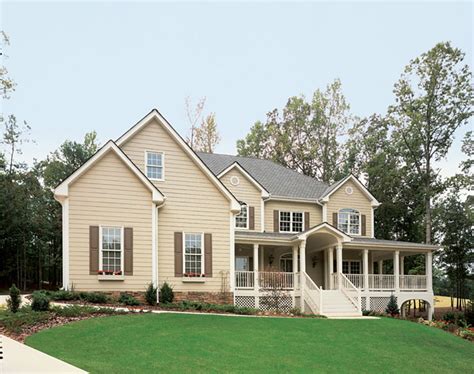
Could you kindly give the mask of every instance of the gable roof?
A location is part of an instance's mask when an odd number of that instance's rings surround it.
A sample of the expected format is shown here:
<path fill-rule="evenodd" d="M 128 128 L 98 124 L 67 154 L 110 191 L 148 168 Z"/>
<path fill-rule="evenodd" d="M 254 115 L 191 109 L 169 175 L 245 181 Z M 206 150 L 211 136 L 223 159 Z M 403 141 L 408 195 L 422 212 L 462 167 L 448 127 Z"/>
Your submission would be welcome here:
<path fill-rule="evenodd" d="M 349 174 L 348 176 L 336 182 L 330 186 L 326 190 L 321 197 L 321 202 L 327 202 L 331 194 L 332 194 L 336 191 L 348 181 L 350 180 L 354 182 L 361 190 L 364 195 L 371 201 L 371 205 L 375 207 L 379 206 L 381 204 L 377 200 L 363 184 L 359 180 L 359 179 L 352 174 Z"/>
<path fill-rule="evenodd" d="M 232 164 L 216 176 L 219 178 L 219 179 L 226 174 L 231 170 L 236 169 L 242 174 L 261 192 L 261 196 L 264 198 L 268 198 L 270 195 L 268 191 L 254 178 L 237 162 L 235 162 Z"/>
<path fill-rule="evenodd" d="M 119 147 L 111 140 L 110 140 L 82 165 L 64 180 L 55 188 L 54 193 L 55 198 L 59 199 L 68 197 L 69 191 L 69 185 L 75 181 L 108 153 L 112 152 L 116 154 L 123 162 L 152 193 L 152 201 L 156 203 L 161 204 L 165 201 L 166 197 L 161 192 L 141 171 Z"/>
<path fill-rule="evenodd" d="M 210 180 L 217 188 L 230 202 L 232 212 L 241 212 L 241 205 L 235 197 L 225 186 L 209 168 L 197 155 L 165 118 L 161 114 L 157 109 L 152 109 L 149 113 L 122 135 L 118 138 L 116 142 L 118 146 L 121 146 L 154 119 L 160 124 L 161 124 L 163 128 L 177 143 L 198 167 Z"/>
<path fill-rule="evenodd" d="M 234 163 L 238 163 L 243 169 L 271 195 L 271 198 L 279 198 L 309 200 L 317 201 L 329 187 L 327 184 L 283 166 L 269 160 L 247 157 L 236 156 L 221 154 L 215 154 L 200 152 L 196 153 L 215 175 L 219 176 Z"/>

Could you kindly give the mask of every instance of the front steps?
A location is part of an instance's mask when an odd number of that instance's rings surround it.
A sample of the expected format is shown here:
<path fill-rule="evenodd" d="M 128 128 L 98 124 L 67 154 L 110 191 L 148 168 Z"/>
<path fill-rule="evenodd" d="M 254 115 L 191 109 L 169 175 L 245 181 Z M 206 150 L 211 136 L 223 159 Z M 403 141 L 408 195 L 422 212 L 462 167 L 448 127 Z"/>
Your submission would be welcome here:
<path fill-rule="evenodd" d="M 341 290 L 320 290 L 323 292 L 322 299 L 323 306 L 322 310 L 322 314 L 328 317 L 358 317 L 362 316 L 362 315 L 346 296 L 345 296 Z"/>

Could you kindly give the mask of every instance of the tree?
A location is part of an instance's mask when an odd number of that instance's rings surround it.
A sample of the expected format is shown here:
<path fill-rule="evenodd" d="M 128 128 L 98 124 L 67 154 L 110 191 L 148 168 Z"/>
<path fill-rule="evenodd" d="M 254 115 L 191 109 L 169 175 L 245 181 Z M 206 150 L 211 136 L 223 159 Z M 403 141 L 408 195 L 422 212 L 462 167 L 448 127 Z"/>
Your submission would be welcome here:
<path fill-rule="evenodd" d="M 245 138 L 237 141 L 238 154 L 242 156 L 251 156 L 269 159 L 309 176 L 316 177 L 327 183 L 331 183 L 340 176 L 339 170 L 344 156 L 341 138 L 345 133 L 348 125 L 352 119 L 349 113 L 349 108 L 341 89 L 339 79 L 328 85 L 325 91 L 316 90 L 310 102 L 303 96 L 290 97 L 282 111 L 275 109 L 267 113 L 266 123 L 256 122 Z"/>
<path fill-rule="evenodd" d="M 190 129 L 190 133 L 188 137 L 187 135 L 186 141 L 193 150 L 195 148 L 195 144 L 196 126 L 201 119 L 205 104 L 206 100 L 206 97 L 202 97 L 194 107 L 189 96 L 185 100 L 185 105 L 186 115 L 189 123 Z"/>
<path fill-rule="evenodd" d="M 423 190 L 425 237 L 425 243 L 432 243 L 432 225 L 431 208 L 432 199 L 443 190 L 439 185 L 437 173 L 432 163 L 445 157 L 452 143 L 454 132 L 462 125 L 466 123 L 473 113 L 472 105 L 474 98 L 471 83 L 471 73 L 467 65 L 463 65 L 464 55 L 460 50 L 451 46 L 449 42 L 439 43 L 432 49 L 411 61 L 406 67 L 399 81 L 395 84 L 394 91 L 396 98 L 396 104 L 390 108 L 390 115 L 396 126 L 396 138 L 402 154 L 408 166 L 414 169 L 420 180 Z"/>
<path fill-rule="evenodd" d="M 220 142 L 220 137 L 217 128 L 217 124 L 215 118 L 215 113 L 211 113 L 205 117 L 202 121 L 200 127 L 195 129 L 194 142 L 194 150 L 203 152 L 212 153 L 214 152 L 216 145 Z"/>
<path fill-rule="evenodd" d="M 0 91 L 4 99 L 9 98 L 10 93 L 15 90 L 16 83 L 13 80 L 8 74 L 8 71 L 6 67 L 2 65 L 0 68 Z M 0 30 L 0 56 L 3 56 L 3 58 L 7 58 L 7 56 L 4 51 L 4 50 L 10 43 L 9 37 L 5 32 Z"/>
<path fill-rule="evenodd" d="M 451 285 L 452 295 L 457 298 L 456 307 L 461 310 L 461 300 L 469 297 L 468 293 L 466 281 L 471 274 L 474 261 L 474 237 L 472 229 L 474 225 L 471 200 L 461 201 L 459 191 L 454 190 L 444 198 L 439 201 L 435 204 L 434 215 L 434 227 L 437 234 L 437 239 L 443 246 L 440 258 Z"/>
<path fill-rule="evenodd" d="M 392 294 L 390 297 L 389 301 L 386 308 L 386 313 L 392 316 L 393 317 L 400 314 L 400 313 L 397 302 L 397 298 Z"/>
<path fill-rule="evenodd" d="M 22 153 L 20 146 L 23 142 L 28 142 L 28 139 L 24 137 L 24 134 L 29 133 L 30 127 L 23 121 L 23 125 L 19 125 L 15 116 L 10 114 L 5 122 L 4 121 L 5 126 L 2 143 L 6 145 L 7 151 L 9 153 L 9 157 L 8 164 L 6 170 L 11 174 L 15 168 L 22 166 L 19 164 L 14 164 L 15 155 Z"/>

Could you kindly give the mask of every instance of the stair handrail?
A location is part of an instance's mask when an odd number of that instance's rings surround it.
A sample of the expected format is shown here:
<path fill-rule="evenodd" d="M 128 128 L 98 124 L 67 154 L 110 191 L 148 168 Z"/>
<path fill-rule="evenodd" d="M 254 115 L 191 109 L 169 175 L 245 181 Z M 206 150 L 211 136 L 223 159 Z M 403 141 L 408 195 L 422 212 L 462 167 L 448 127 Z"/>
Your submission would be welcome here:
<path fill-rule="evenodd" d="M 308 274 L 303 270 L 303 278 L 300 282 L 304 282 L 304 294 L 302 294 L 303 300 L 305 299 L 306 292 L 314 305 L 315 304 L 317 311 L 317 313 L 322 314 L 322 310 L 323 302 L 322 300 L 323 296 L 321 288 L 317 286 Z"/>
<path fill-rule="evenodd" d="M 345 295 L 352 303 L 357 308 L 358 312 L 361 312 L 361 294 L 360 289 L 359 289 L 347 278 L 345 274 L 341 273 L 339 273 L 339 274 L 341 281 L 341 290 Z M 352 293 L 355 292 L 357 296 L 351 296 L 350 293 Z"/>

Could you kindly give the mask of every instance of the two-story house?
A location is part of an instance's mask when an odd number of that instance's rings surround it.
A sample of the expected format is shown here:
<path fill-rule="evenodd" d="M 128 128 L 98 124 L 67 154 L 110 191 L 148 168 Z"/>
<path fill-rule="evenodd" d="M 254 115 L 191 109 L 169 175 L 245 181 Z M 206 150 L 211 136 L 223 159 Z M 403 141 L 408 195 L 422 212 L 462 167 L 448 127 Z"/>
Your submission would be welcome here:
<path fill-rule="evenodd" d="M 358 179 L 350 175 L 331 186 L 267 160 L 235 156 L 194 152 L 157 110 L 153 110 L 115 141 L 110 140 L 94 155 L 55 189 L 55 197 L 63 206 L 63 286 L 67 289 L 112 292 L 142 292 L 150 281 L 157 286 L 166 281 L 172 286 L 178 299 L 201 300 L 232 303 L 239 305 L 264 309 L 269 307 L 268 299 L 278 293 L 278 302 L 283 310 L 298 307 L 304 311 L 331 315 L 360 315 L 362 310 L 384 310 L 391 294 L 397 295 L 399 305 L 410 299 L 423 299 L 429 304 L 431 314 L 433 303 L 432 280 L 432 252 L 437 246 L 405 242 L 381 240 L 374 238 L 374 211 L 380 204 Z M 404 258 L 423 253 L 426 259 L 426 275 L 407 275 Z"/>

